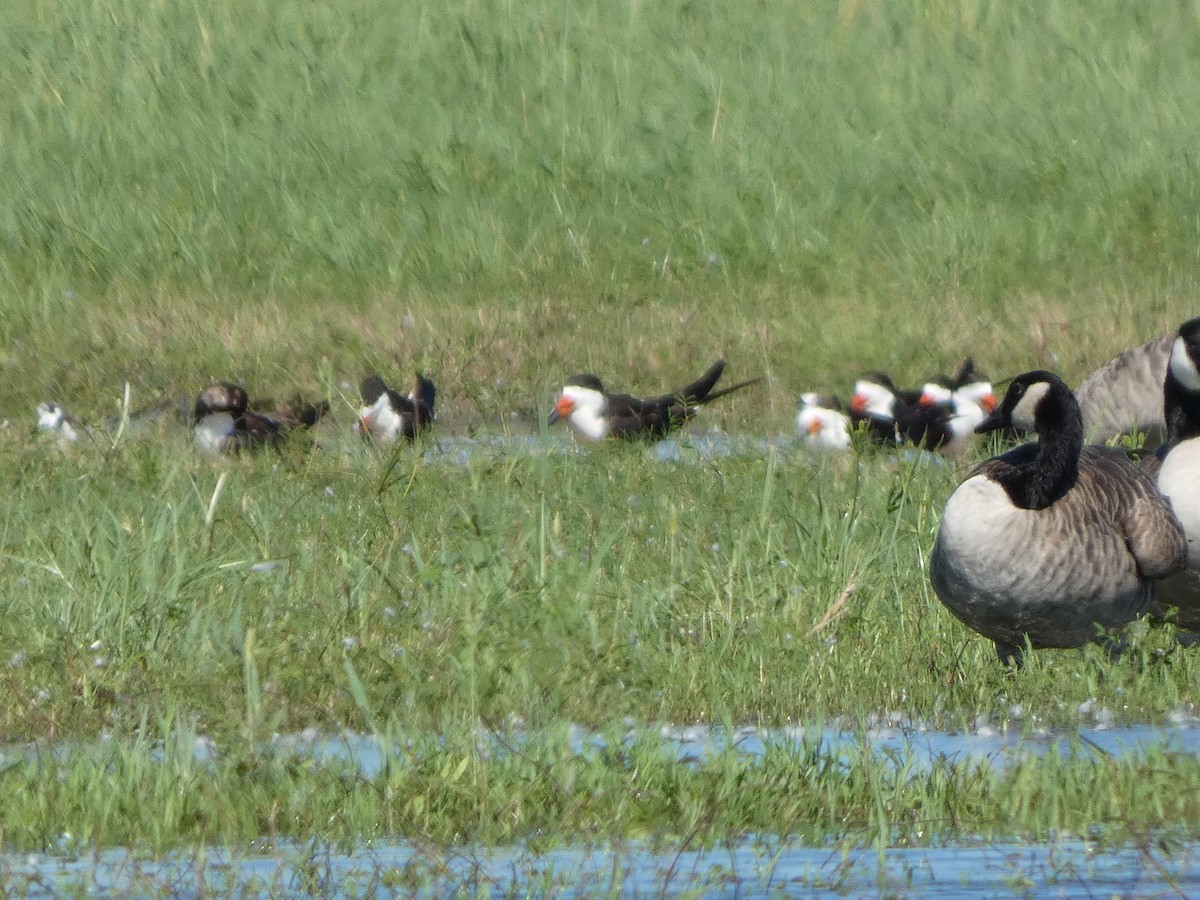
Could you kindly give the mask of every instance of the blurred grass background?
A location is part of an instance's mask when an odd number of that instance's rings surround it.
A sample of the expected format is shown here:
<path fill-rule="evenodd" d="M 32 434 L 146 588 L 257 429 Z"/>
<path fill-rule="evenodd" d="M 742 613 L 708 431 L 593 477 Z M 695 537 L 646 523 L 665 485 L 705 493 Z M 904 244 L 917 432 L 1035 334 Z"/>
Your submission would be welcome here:
<path fill-rule="evenodd" d="M 1200 11 L 1194 3 L 937 2 L 876 5 L 847 0 L 788 6 L 758 2 L 486 3 L 355 0 L 267 5 L 68 0 L 9 5 L 0 33 L 0 360 L 13 376 L 0 415 L 20 422 L 39 399 L 66 399 L 82 413 L 111 410 L 124 379 L 141 395 L 192 391 L 211 377 L 246 378 L 253 392 L 326 391 L 375 367 L 403 381 L 419 365 L 443 385 L 443 399 L 488 416 L 506 406 L 536 407 L 567 373 L 588 367 L 631 389 L 658 390 L 690 378 L 717 353 L 728 354 L 737 374 L 768 374 L 766 394 L 729 403 L 728 423 L 757 431 L 790 428 L 793 396 L 803 388 L 842 389 L 862 369 L 884 367 L 913 382 L 972 353 L 994 378 L 1046 364 L 1075 381 L 1124 347 L 1163 333 L 1196 312 L 1197 194 Z"/>

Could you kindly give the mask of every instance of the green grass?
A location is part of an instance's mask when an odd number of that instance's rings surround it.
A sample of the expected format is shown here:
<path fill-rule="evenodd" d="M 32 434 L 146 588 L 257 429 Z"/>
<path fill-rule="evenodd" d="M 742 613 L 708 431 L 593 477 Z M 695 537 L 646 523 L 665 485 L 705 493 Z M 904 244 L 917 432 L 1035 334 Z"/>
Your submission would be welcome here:
<path fill-rule="evenodd" d="M 1200 777 L 1200 765 L 1193 756 L 1158 749 L 1124 759 L 1097 758 L 1083 748 L 1062 758 L 1053 753 L 1016 762 L 1007 770 L 939 758 L 924 766 L 871 754 L 869 742 L 836 755 L 813 746 L 773 747 L 757 762 L 727 751 L 697 765 L 679 765 L 659 740 L 646 737 L 626 744 L 617 728 L 606 733 L 609 745 L 582 755 L 571 747 L 565 729 L 482 752 L 477 734 L 450 733 L 444 742 L 396 734 L 384 773 L 368 781 L 349 764 L 315 765 L 298 755 L 233 750 L 211 761 L 196 761 L 192 732 L 171 731 L 164 740 L 104 745 L 7 764 L 0 786 L 0 836 L 11 847 L 85 852 L 92 846 L 126 845 L 162 852 L 185 842 L 239 843 L 313 838 L 348 847 L 365 840 L 402 837 L 431 848 L 453 845 L 509 845 L 515 835 L 528 836 L 535 854 L 560 844 L 641 839 L 686 849 L 751 835 L 784 834 L 818 845 L 936 846 L 955 840 L 1048 840 L 1074 834 L 1098 842 L 1141 841 L 1170 829 L 1173 840 L 1195 839 L 1196 792 L 1178 788 Z"/>
<path fill-rule="evenodd" d="M 951 468 L 874 456 L 814 461 L 801 451 L 698 463 L 654 463 L 638 446 L 586 454 L 481 453 L 466 465 L 432 462 L 402 450 L 393 460 L 346 441 L 305 458 L 301 452 L 232 462 L 218 471 L 186 450 L 179 434 L 129 445 L 108 457 L 10 445 L 5 455 L 15 475 L 4 532 L 6 592 L 0 630 L 0 661 L 18 656 L 7 676 L 12 702 L 0 714 L 0 731 L 11 739 L 129 729 L 170 713 L 221 739 L 315 726 L 367 728 L 396 717 L 418 731 L 516 716 L 538 729 L 566 720 L 593 725 L 621 719 L 781 724 L 804 718 L 902 709 L 939 727 L 961 727 L 982 713 L 1004 716 L 1010 691 L 1032 715 L 1055 721 L 1097 695 L 1128 718 L 1156 720 L 1197 700 L 1192 655 L 1109 667 L 1100 654 L 1038 653 L 1015 687 L 986 642 L 960 626 L 938 605 L 923 571 L 941 504 L 959 475 Z M 1170 646 L 1158 630 L 1144 636 L 1150 649 Z M 362 686 L 361 700 L 350 689 L 348 666 Z"/>
<path fill-rule="evenodd" d="M 577 760 L 561 746 L 565 722 L 611 733 L 626 721 L 860 728 L 895 711 L 930 728 L 1075 726 L 1089 721 L 1081 705 L 1110 709 L 1118 722 L 1158 722 L 1197 705 L 1197 658 L 1172 649 L 1170 629 L 1135 629 L 1133 650 L 1114 664 L 1099 650 L 1039 653 L 1016 675 L 1001 669 L 988 643 L 959 625 L 935 600 L 923 570 L 941 501 L 959 476 L 953 468 L 871 454 L 817 460 L 798 450 L 678 463 L 655 462 L 637 445 L 582 454 L 506 449 L 479 452 L 463 466 L 403 449 L 390 458 L 329 434 L 324 448 L 212 464 L 185 449 L 185 434 L 126 441 L 110 454 L 11 442 L 0 449 L 14 480 L 2 536 L 5 549 L 0 655 L 7 702 L 0 714 L 3 739 L 83 742 L 54 763 L 59 781 L 46 781 L 44 760 L 11 763 L 0 783 L 3 839 L 16 846 L 45 846 L 59 828 L 92 842 L 149 845 L 251 836 L 289 803 L 285 836 L 301 836 L 342 809 L 328 834 L 340 839 L 374 834 L 494 842 L 534 833 L 571 837 L 697 832 L 704 840 L 760 829 L 881 841 L 915 815 L 923 835 L 1032 834 L 1104 823 L 1125 836 L 1151 827 L 1121 805 L 1187 759 L 1023 763 L 1003 775 L 952 765 L 944 796 L 927 777 L 883 757 L 864 756 L 853 779 L 836 759 L 815 754 L 816 773 L 770 754 L 761 767 L 729 754 L 690 772 L 661 761 L 654 741 L 633 751 Z M 263 749 L 272 734 L 303 729 L 378 731 L 403 750 L 381 779 L 361 783 L 302 764 L 272 761 Z M 475 745 L 478 728 L 505 730 L 515 723 L 552 747 L 549 761 L 488 755 Z M 1167 792 L 1153 821 L 1188 826 L 1191 798 Z M 1112 791 L 1079 803 L 1071 787 L 1122 772 Z M 190 758 L 194 733 L 220 748 L 215 774 Z M 615 799 L 645 777 L 655 788 L 636 803 Z M 175 783 L 192 786 L 165 806 L 148 796 Z M 1051 813 L 1018 800 L 1061 791 Z M 102 734 L 117 738 L 109 749 L 87 749 Z M 160 740 L 169 747 L 165 762 L 152 759 Z M 748 781 L 761 789 L 732 794 Z"/>
<path fill-rule="evenodd" d="M 0 466 L 8 485 L 0 526 L 0 738 L 83 741 L 111 733 L 143 769 L 147 752 L 122 742 L 166 739 L 178 728 L 209 736 L 243 765 L 198 783 L 205 815 L 143 820 L 104 806 L 109 793 L 60 791 L 21 763 L 0 784 L 24 797 L 0 823 L 4 842 L 35 847 L 76 820 L 91 840 L 153 844 L 262 832 L 266 814 L 253 780 L 285 777 L 253 756 L 274 730 L 348 728 L 460 737 L 399 778 L 429 778 L 462 755 L 481 723 L 523 722 L 533 730 L 662 721 L 776 725 L 901 711 L 936 728 L 988 721 L 1075 725 L 1078 705 L 1092 700 L 1126 721 L 1156 721 L 1197 704 L 1197 663 L 1162 630 L 1138 629 L 1129 658 L 1113 665 L 1098 652 L 1038 654 L 1015 676 L 936 603 L 923 570 L 942 504 L 963 470 L 869 456 L 815 461 L 793 450 L 673 465 L 621 446 L 579 456 L 494 449 L 459 465 L 405 450 L 388 460 L 328 426 L 321 448 L 214 465 L 197 458 L 171 417 L 110 451 L 84 445 L 67 453 L 28 438 L 34 403 L 53 398 L 92 422 L 116 413 L 125 381 L 140 402 L 187 399 L 210 378 L 244 378 L 254 396 L 322 393 L 345 425 L 356 379 L 374 368 L 399 381 L 419 366 L 439 383 L 440 434 L 528 432 L 567 373 L 591 368 L 619 387 L 652 392 L 687 381 L 722 353 L 734 379 L 762 374 L 766 383 L 722 402 L 709 420 L 741 435 L 790 434 L 800 389 L 845 390 L 860 371 L 884 367 L 908 383 L 973 356 L 995 378 L 1047 366 L 1076 381 L 1121 349 L 1167 331 L 1197 312 L 1199 18 L 1187 4 L 1148 13 L 1127 3 L 804 4 L 529 4 L 339 2 L 262 6 L 70 1 L 16 5 L 0 14 L 0 369 L 9 374 L 0 401 Z M 428 801 L 421 829 L 446 838 L 531 833 L 528 816 L 497 812 L 525 797 L 518 764 L 470 760 L 470 784 L 456 804 Z M 708 771 L 672 774 L 691 811 L 600 804 L 594 816 L 626 834 L 696 820 L 715 796 Z M 754 826 L 837 831 L 809 805 L 781 811 L 767 790 L 706 824 L 710 837 Z M 1028 810 L 994 813 L 995 831 L 1073 828 L 1096 810 L 1073 794 L 1053 823 Z M 853 791 L 855 835 L 885 835 L 909 800 L 879 805 L 866 788 Z M 573 778 L 627 779 L 617 763 L 558 760 Z M 582 835 L 572 794 L 543 826 Z M 344 833 L 361 835 L 383 812 L 362 800 Z M 297 812 L 295 834 L 326 814 L 335 792 Z M 1130 763 L 1127 791 L 1170 789 Z M 106 766 L 81 757 L 64 775 L 87 782 Z M 1095 775 L 1049 768 L 1037 790 Z M 1187 825 L 1191 810 L 1171 805 L 1161 818 Z M 989 777 L 965 776 L 972 791 L 993 791 Z M 152 768 L 164 786 L 184 763 Z M 110 802 L 134 802 L 133 781 Z"/>

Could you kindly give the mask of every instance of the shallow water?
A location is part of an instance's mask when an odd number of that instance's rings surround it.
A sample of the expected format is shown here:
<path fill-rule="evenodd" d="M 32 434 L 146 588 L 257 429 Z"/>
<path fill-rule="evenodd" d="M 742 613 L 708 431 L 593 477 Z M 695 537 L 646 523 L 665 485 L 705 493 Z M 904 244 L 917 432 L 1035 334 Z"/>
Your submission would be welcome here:
<path fill-rule="evenodd" d="M 537 456 L 596 452 L 601 449 L 576 442 L 565 430 L 543 433 L 512 432 L 501 434 L 480 434 L 470 437 L 439 435 L 423 443 L 423 455 L 426 461 L 465 465 L 481 457 L 500 455 L 522 455 Z M 644 445 L 644 454 L 649 459 L 662 462 L 700 463 L 735 456 L 764 457 L 773 452 L 785 452 L 801 448 L 798 441 L 785 437 L 768 438 L 731 435 L 718 431 L 684 433 Z"/>
<path fill-rule="evenodd" d="M 660 440 L 643 444 L 645 458 L 653 461 L 699 464 L 735 457 L 764 458 L 773 454 L 805 454 L 815 460 L 852 451 L 815 451 L 794 435 L 757 436 L 695 429 L 677 433 Z M 533 456 L 603 452 L 603 448 L 578 442 L 564 429 L 543 432 L 512 430 L 501 433 L 478 433 L 472 436 L 435 435 L 419 444 L 425 462 L 467 465 L 481 458 L 516 455 Z M 945 456 L 911 447 L 880 448 L 879 453 L 903 462 L 922 462 L 934 465 L 946 465 Z M 330 447 L 362 445 L 356 436 L 326 437 L 325 444 Z M 393 448 L 378 447 L 380 453 L 389 453 Z"/>
<path fill-rule="evenodd" d="M 249 847 L 244 851 L 208 850 L 145 861 L 120 850 L 71 859 L 37 855 L 0 857 L 0 874 L 7 892 L 28 896 L 54 896 L 68 891 L 110 896 L 159 895 L 178 897 L 236 893 L 240 896 L 490 896 L 521 895 L 565 897 L 624 896 L 844 897 L 848 896 L 997 897 L 1030 895 L 1064 897 L 1191 895 L 1200 891 L 1200 846 L 1152 847 L 1102 847 L 1079 841 L 1045 844 L 1008 844 L 846 851 L 766 838 L 747 838 L 717 849 L 655 848 L 641 842 L 555 849 L 540 854 L 527 845 L 513 848 L 419 848 L 407 842 L 375 842 L 349 852 L 317 844 Z"/>
<path fill-rule="evenodd" d="M 1094 844 L 1072 838 L 1058 842 L 986 844 L 965 837 L 945 846 L 866 849 L 765 836 L 749 836 L 709 850 L 639 841 L 558 847 L 548 834 L 509 848 L 441 847 L 402 841 L 368 841 L 352 846 L 258 842 L 242 848 L 195 848 L 152 859 L 121 849 L 89 853 L 65 841 L 56 853 L 0 856 L 0 892 L 22 896 L 57 896 L 63 894 L 189 896 L 236 894 L 246 896 L 526 895 L 563 897 L 620 896 L 892 896 L 955 897 L 1048 895 L 1058 897 L 1200 895 L 1200 843 L 1176 841 L 1164 834 L 1146 846 Z M 1161 749 L 1200 754 L 1200 720 L 1180 712 L 1169 725 L 1108 727 L 1109 714 L 1086 704 L 1078 712 L 1086 727 L 1065 731 L 997 729 L 986 722 L 967 732 L 934 731 L 892 715 L 867 728 L 773 729 L 662 725 L 629 727 L 620 741 L 654 739 L 683 766 L 732 750 L 755 759 L 774 746 L 804 747 L 849 757 L 866 753 L 897 760 L 918 769 L 938 761 L 985 762 L 999 769 L 1030 756 L 1080 753 L 1119 756 Z M 263 750 L 337 766 L 351 765 L 365 778 L 380 774 L 388 751 L 386 743 L 369 734 L 306 732 L 273 737 Z M 480 747 L 502 754 L 530 737 L 515 728 L 502 735 L 480 731 Z M 575 726 L 568 731 L 574 752 L 589 754 L 615 739 Z M 197 759 L 212 759 L 220 750 L 202 737 L 194 743 Z M 43 749 L 10 746 L 0 753 L 0 761 Z"/>
<path fill-rule="evenodd" d="M 663 746 L 680 764 L 698 763 L 731 749 L 750 757 L 761 757 L 770 746 L 793 750 L 805 748 L 846 758 L 869 754 L 901 761 L 918 771 L 940 760 L 958 763 L 986 762 L 998 770 L 1027 757 L 1055 753 L 1065 757 L 1078 753 L 1117 757 L 1160 749 L 1200 756 L 1200 722 L 1181 715 L 1178 723 L 1164 726 L 1136 725 L 1112 727 L 1101 724 L 1061 732 L 1035 728 L 1004 730 L 985 724 L 969 732 L 944 732 L 901 723 L 878 725 L 861 732 L 828 728 L 818 731 L 802 728 L 768 729 L 749 727 L 730 730 L 708 726 L 630 727 L 623 737 L 627 744 L 645 737 L 662 739 Z M 266 749 L 285 755 L 292 754 L 322 762 L 354 765 L 362 777 L 373 778 L 384 769 L 386 746 L 373 735 L 353 733 L 330 734 L 310 731 L 274 737 Z M 574 752 L 588 753 L 606 746 L 605 737 L 573 725 L 569 736 Z M 497 753 L 525 741 L 525 733 L 515 730 L 500 736 L 480 732 L 480 745 Z M 203 757 L 211 751 L 205 741 L 197 742 L 197 754 Z"/>

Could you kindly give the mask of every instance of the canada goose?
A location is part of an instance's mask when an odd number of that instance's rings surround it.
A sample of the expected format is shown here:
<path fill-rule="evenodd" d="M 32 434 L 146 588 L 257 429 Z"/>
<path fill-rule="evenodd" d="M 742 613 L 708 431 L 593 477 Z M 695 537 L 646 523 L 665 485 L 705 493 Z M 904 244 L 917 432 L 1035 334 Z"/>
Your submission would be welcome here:
<path fill-rule="evenodd" d="M 607 394 L 598 376 L 588 373 L 571 376 L 567 381 L 549 417 L 548 425 L 564 419 L 575 436 L 588 442 L 599 442 L 610 436 L 623 439 L 658 439 L 694 416 L 701 405 L 758 382 L 759 378 L 750 379 L 719 390 L 713 390 L 725 367 L 725 360 L 717 360 L 699 379 L 671 393 L 643 400 L 626 394 Z"/>
<path fill-rule="evenodd" d="M 1145 434 L 1148 447 L 1162 442 L 1165 429 L 1163 414 L 1163 385 L 1175 335 L 1170 334 L 1122 352 L 1090 375 L 1076 391 L 1076 397 L 1081 409 L 1086 440 L 1102 442 L 1135 430 Z"/>
<path fill-rule="evenodd" d="M 1183 528 L 1151 480 L 1118 449 L 1084 445 L 1081 413 L 1072 393 L 1055 374 L 1035 370 L 1014 378 L 1001 405 L 976 427 L 980 433 L 1010 426 L 1036 431 L 1039 439 L 979 464 L 946 502 L 930 562 L 930 578 L 937 596 L 956 617 L 994 643 L 1001 662 L 1019 664 L 1025 647 L 1075 647 L 1100 638 L 1099 629 L 1120 628 L 1144 613 L 1152 602 L 1155 581 L 1181 570 L 1188 556 Z"/>
<path fill-rule="evenodd" d="M 288 432 L 296 429 L 313 427 L 328 409 L 327 402 L 314 403 L 295 402 L 265 413 L 248 410 L 249 398 L 243 387 L 227 382 L 215 382 L 201 391 L 196 400 L 193 413 L 193 434 L 197 447 L 208 453 L 237 452 L 244 449 L 257 449 L 267 445 L 278 446 Z"/>
<path fill-rule="evenodd" d="M 801 394 L 797 419 L 797 428 L 801 436 L 809 447 L 817 450 L 846 449 L 850 446 L 849 419 L 841 410 L 832 408 L 815 393 Z"/>
<path fill-rule="evenodd" d="M 418 372 L 413 390 L 406 397 L 388 387 L 379 375 L 370 375 L 361 382 L 360 391 L 364 405 L 359 414 L 359 425 L 362 435 L 383 443 L 393 443 L 400 437 L 411 443 L 423 431 L 431 425 L 435 418 L 434 407 L 436 396 L 435 383 Z"/>
<path fill-rule="evenodd" d="M 1148 461 L 1147 468 L 1155 473 L 1160 492 L 1168 498 L 1187 535 L 1188 561 L 1185 569 L 1167 579 L 1160 585 L 1154 609 L 1156 615 L 1165 615 L 1174 607 L 1174 623 L 1187 631 L 1200 632 L 1200 317 L 1182 324 L 1173 341 L 1163 386 L 1166 441 L 1157 454 Z"/>

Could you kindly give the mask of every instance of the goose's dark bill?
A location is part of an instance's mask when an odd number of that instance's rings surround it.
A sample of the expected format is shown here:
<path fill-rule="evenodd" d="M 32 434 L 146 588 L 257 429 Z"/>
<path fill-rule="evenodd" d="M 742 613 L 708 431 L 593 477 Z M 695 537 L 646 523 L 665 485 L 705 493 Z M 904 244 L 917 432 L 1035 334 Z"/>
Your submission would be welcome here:
<path fill-rule="evenodd" d="M 410 443 L 435 420 L 434 406 L 436 398 L 436 388 L 432 381 L 418 372 L 414 388 L 406 397 L 387 387 L 379 376 L 373 375 L 364 379 L 359 389 L 364 403 L 359 415 L 359 429 L 363 436 L 381 443 L 392 443 L 402 437 Z"/>
<path fill-rule="evenodd" d="M 1118 449 L 1084 445 L 1082 420 L 1077 401 L 1063 382 L 1051 373 L 1036 370 L 1013 379 L 1000 406 L 980 423 L 976 431 L 1015 427 L 1038 432 L 1038 440 L 986 461 L 974 469 L 947 501 L 930 561 L 930 578 L 938 598 L 957 618 L 992 641 L 1002 662 L 1019 661 L 1024 647 L 1075 647 L 1101 638 L 1104 630 L 1122 627 L 1148 611 L 1157 581 L 1180 570 L 1188 554 L 1181 524 L 1151 480 Z"/>
<path fill-rule="evenodd" d="M 598 377 L 590 373 L 574 375 L 565 384 L 548 419 L 549 425 L 564 420 L 576 438 L 589 442 L 600 442 L 610 437 L 632 440 L 661 438 L 693 416 L 701 405 L 758 382 L 757 378 L 741 382 L 719 390 L 714 389 L 725 367 L 725 360 L 717 360 L 700 378 L 676 391 L 656 397 L 640 399 L 627 394 L 608 394 Z"/>

